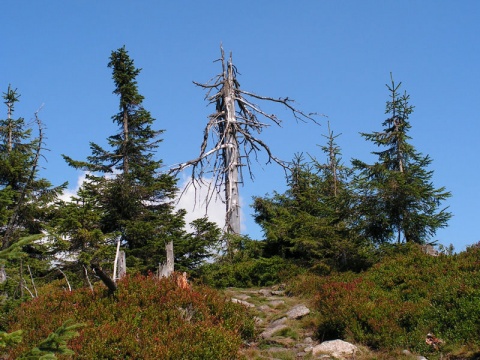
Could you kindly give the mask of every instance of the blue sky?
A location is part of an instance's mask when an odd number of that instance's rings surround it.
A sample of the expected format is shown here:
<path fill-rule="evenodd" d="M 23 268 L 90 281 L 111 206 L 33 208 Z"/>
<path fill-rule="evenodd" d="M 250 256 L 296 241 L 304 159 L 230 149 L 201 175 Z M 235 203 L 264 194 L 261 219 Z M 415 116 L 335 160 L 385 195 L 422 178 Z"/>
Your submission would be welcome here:
<path fill-rule="evenodd" d="M 208 114 L 213 111 L 204 100 L 204 93 L 191 82 L 206 82 L 220 71 L 217 60 L 221 42 L 227 52 L 233 51 L 233 61 L 241 73 L 239 80 L 243 89 L 267 96 L 292 98 L 303 111 L 327 114 L 334 133 L 342 133 L 338 140 L 346 164 L 354 157 L 371 162 L 370 152 L 376 149 L 360 137 L 359 133 L 380 130 L 388 94 L 385 86 L 392 71 L 395 81 L 401 81 L 416 108 L 410 119 L 412 142 L 416 149 L 432 158 L 433 182 L 437 187 L 444 186 L 454 195 L 445 204 L 454 215 L 448 228 L 439 230 L 435 239 L 446 245 L 452 243 L 458 251 L 480 240 L 477 229 L 479 192 L 479 113 L 476 108 L 480 97 L 480 59 L 479 30 L 480 1 L 411 1 L 283 1 L 90 1 L 16 1 L 3 5 L 0 15 L 2 34 L 0 57 L 0 90 L 5 91 L 10 83 L 21 93 L 21 101 L 16 108 L 16 115 L 30 119 L 35 111 L 44 103 L 40 116 L 46 126 L 47 146 L 43 175 L 57 185 L 68 180 L 73 190 L 81 173 L 68 167 L 61 157 L 63 153 L 79 160 L 90 154 L 89 141 L 101 144 L 116 130 L 110 118 L 117 111 L 118 101 L 112 93 L 111 69 L 106 68 L 111 51 L 125 45 L 137 67 L 144 68 L 138 79 L 139 90 L 145 97 L 145 106 L 156 119 L 156 126 L 165 131 L 158 155 L 169 166 L 197 156 Z M 320 118 L 321 127 L 295 122 L 289 113 L 280 108 L 266 105 L 265 110 L 278 114 L 283 120 L 283 128 L 272 127 L 264 131 L 262 138 L 277 156 L 287 161 L 300 151 L 324 159 L 320 149 L 327 131 L 326 119 Z M 275 166 L 265 166 L 262 156 L 255 170 L 255 182 L 246 181 L 242 191 L 245 233 L 254 238 L 261 238 L 261 231 L 253 222 L 250 206 L 252 197 L 285 190 L 283 171 Z"/>

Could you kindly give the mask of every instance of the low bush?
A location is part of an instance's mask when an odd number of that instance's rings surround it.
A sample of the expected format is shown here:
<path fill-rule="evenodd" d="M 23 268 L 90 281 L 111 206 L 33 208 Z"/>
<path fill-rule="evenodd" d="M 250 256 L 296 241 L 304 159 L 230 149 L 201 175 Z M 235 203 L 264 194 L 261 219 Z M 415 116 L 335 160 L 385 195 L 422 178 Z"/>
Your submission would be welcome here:
<path fill-rule="evenodd" d="M 114 296 L 108 296 L 102 285 L 97 285 L 93 294 L 88 288 L 70 292 L 54 290 L 50 292 L 42 291 L 43 295 L 23 304 L 11 315 L 9 331 L 24 329 L 23 342 L 12 349 L 10 358 L 16 358 L 43 338 L 67 319 L 72 319 L 77 322 L 85 323 L 86 327 L 79 330 L 80 335 L 70 341 L 68 345 L 75 353 L 75 359 L 235 359 L 243 340 L 252 338 L 254 334 L 254 324 L 243 307 L 226 300 L 215 291 L 206 287 L 200 286 L 185 290 L 178 287 L 174 281 L 167 279 L 158 280 L 151 276 L 127 277 L 118 283 L 118 289 Z"/>
<path fill-rule="evenodd" d="M 273 257 L 271 258 L 255 258 L 232 262 L 220 262 L 208 264 L 202 268 L 200 278 L 204 283 L 217 288 L 238 287 L 269 286 L 284 281 L 289 278 L 304 271 L 291 261 L 283 259 L 279 257 Z"/>
<path fill-rule="evenodd" d="M 456 255 L 434 257 L 424 254 L 418 246 L 402 245 L 397 253 L 386 257 L 370 269 L 360 274 L 345 273 L 332 275 L 327 277 L 304 276 L 293 282 L 290 291 L 314 296 L 318 327 L 317 336 L 323 340 L 341 338 L 365 345 L 375 349 L 408 349 L 426 354 L 441 350 L 446 352 L 466 346 L 472 349 L 480 350 L 480 261 L 480 250 L 475 248 Z M 444 341 L 440 349 L 434 349 L 426 344 L 425 340 L 427 333 L 433 333 Z"/>

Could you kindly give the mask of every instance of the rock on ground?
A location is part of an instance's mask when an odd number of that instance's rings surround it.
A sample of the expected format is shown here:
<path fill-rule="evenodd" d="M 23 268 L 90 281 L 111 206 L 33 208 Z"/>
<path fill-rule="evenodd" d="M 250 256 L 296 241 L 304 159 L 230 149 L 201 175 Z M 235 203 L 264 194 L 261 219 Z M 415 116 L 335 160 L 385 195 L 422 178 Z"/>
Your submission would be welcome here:
<path fill-rule="evenodd" d="M 310 313 L 310 310 L 304 305 L 297 305 L 289 311 L 286 314 L 288 318 L 293 319 L 298 319 Z"/>
<path fill-rule="evenodd" d="M 345 359 L 345 357 L 353 355 L 357 352 L 358 348 L 354 345 L 350 343 L 346 342 L 342 340 L 334 340 L 330 341 L 326 341 L 312 348 L 312 352 L 314 356 L 322 354 L 327 354 L 339 359 Z"/>

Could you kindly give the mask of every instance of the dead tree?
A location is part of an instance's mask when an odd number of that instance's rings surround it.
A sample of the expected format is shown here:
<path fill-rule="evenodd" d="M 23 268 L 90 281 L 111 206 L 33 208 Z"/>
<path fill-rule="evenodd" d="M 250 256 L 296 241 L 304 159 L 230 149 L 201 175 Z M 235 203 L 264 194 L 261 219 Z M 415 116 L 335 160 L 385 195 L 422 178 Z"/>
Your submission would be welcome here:
<path fill-rule="evenodd" d="M 239 184 L 243 182 L 242 168 L 246 166 L 251 179 L 253 180 L 251 161 L 252 155 L 258 162 L 257 153 L 262 150 L 268 155 L 267 164 L 273 162 L 288 170 L 288 163 L 281 160 L 274 156 L 268 146 L 254 134 L 260 134 L 264 128 L 271 124 L 259 122 L 259 117 L 280 126 L 282 121 L 274 115 L 266 113 L 254 102 L 258 100 L 279 103 L 291 111 L 295 119 L 302 122 L 311 121 L 318 123 L 313 119 L 314 114 L 306 114 L 293 106 L 293 100 L 286 98 L 276 98 L 261 96 L 254 93 L 242 90 L 237 79 L 237 70 L 232 61 L 232 53 L 227 62 L 221 46 L 221 58 L 222 72 L 204 84 L 194 82 L 194 84 L 206 90 L 205 98 L 211 104 L 215 104 L 216 111 L 209 116 L 209 120 L 205 128 L 199 156 L 194 159 L 178 165 L 171 169 L 171 173 L 177 173 L 188 167 L 192 167 L 190 185 L 197 186 L 206 185 L 205 176 L 212 176 L 212 182 L 208 184 L 206 203 L 206 209 L 214 196 L 220 196 L 224 192 L 223 200 L 226 206 L 225 230 L 226 234 L 240 234 L 240 219 Z M 209 151 L 207 147 L 210 141 L 214 146 Z"/>

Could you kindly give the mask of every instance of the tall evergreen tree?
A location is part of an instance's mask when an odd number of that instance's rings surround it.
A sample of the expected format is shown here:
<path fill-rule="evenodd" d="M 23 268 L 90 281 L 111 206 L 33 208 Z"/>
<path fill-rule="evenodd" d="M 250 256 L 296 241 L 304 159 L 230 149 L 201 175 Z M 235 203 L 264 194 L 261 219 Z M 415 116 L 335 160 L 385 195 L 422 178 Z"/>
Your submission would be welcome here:
<path fill-rule="evenodd" d="M 427 169 L 432 161 L 428 155 L 424 156 L 416 150 L 409 142 L 408 132 L 411 127 L 409 118 L 415 108 L 409 104 L 410 97 L 407 93 L 399 94 L 401 83 L 396 84 L 391 76 L 391 84 L 386 86 L 391 95 L 386 104 L 386 113 L 390 116 L 382 123 L 383 131 L 370 133 L 362 133 L 363 138 L 384 149 L 372 153 L 379 158 L 373 165 L 369 165 L 357 159 L 352 160 L 354 167 L 357 171 L 356 181 L 359 197 L 358 207 L 359 217 L 362 221 L 360 228 L 368 238 L 380 243 L 392 240 L 423 243 L 436 233 L 437 229 L 445 227 L 451 215 L 446 209 L 440 209 L 440 203 L 451 195 L 442 187 L 436 189 L 431 181 L 434 172 Z"/>
<path fill-rule="evenodd" d="M 55 187 L 47 180 L 39 176 L 40 163 L 43 147 L 43 125 L 35 112 L 35 124 L 38 128 L 38 137 L 32 137 L 32 130 L 22 117 L 14 118 L 14 110 L 20 96 L 10 85 L 3 95 L 4 102 L 7 107 L 7 118 L 0 120 L 0 240 L 0 253 L 9 253 L 9 257 L 0 260 L 0 273 L 6 272 L 9 276 L 2 286 L 3 291 L 8 292 L 10 296 L 23 294 L 23 269 L 28 269 L 33 276 L 45 271 L 49 268 L 50 253 L 45 245 L 35 241 L 42 238 L 55 209 L 55 201 L 67 184 Z M 13 249 L 16 249 L 13 257 Z"/>
<path fill-rule="evenodd" d="M 14 109 L 20 95 L 9 86 L 7 92 L 2 95 L 7 108 L 7 118 L 0 121 L 0 203 L 4 206 L 0 207 L 0 219 L 1 223 L 0 234 L 2 241 L 1 248 L 4 249 L 8 247 L 20 237 L 40 233 L 44 227 L 51 205 L 58 195 L 62 192 L 66 185 L 55 187 L 47 180 L 38 176 L 39 164 L 43 143 L 43 130 L 42 125 L 36 113 L 36 123 L 40 135 L 36 138 L 32 138 L 32 129 L 28 127 L 23 117 L 14 119 Z"/>
<path fill-rule="evenodd" d="M 110 149 L 108 150 L 95 143 L 90 144 L 92 154 L 84 161 L 76 161 L 67 156 L 63 156 L 70 166 L 90 172 L 87 176 L 88 188 L 88 202 L 94 207 L 98 217 L 98 227 L 91 222 L 88 233 L 100 240 L 98 230 L 111 242 L 118 239 L 127 250 L 129 266 L 138 266 L 144 270 L 148 269 L 153 270 L 164 257 L 164 245 L 171 241 L 178 242 L 186 236 L 184 228 L 184 211 L 174 211 L 172 202 L 177 190 L 175 177 L 167 174 L 161 174 L 162 161 L 154 158 L 154 153 L 161 141 L 159 137 L 164 131 L 152 129 L 154 118 L 143 106 L 144 97 L 139 94 L 136 79 L 142 69 L 136 68 L 125 47 L 111 53 L 109 65 L 112 70 L 115 87 L 113 93 L 119 96 L 119 111 L 111 118 L 118 127 L 118 132 L 107 139 Z M 71 213 L 78 226 L 78 214 Z"/>

